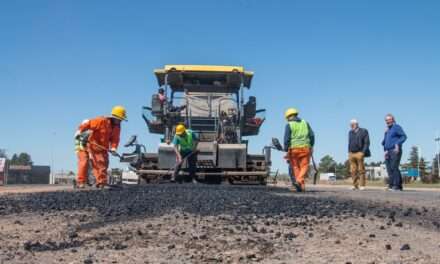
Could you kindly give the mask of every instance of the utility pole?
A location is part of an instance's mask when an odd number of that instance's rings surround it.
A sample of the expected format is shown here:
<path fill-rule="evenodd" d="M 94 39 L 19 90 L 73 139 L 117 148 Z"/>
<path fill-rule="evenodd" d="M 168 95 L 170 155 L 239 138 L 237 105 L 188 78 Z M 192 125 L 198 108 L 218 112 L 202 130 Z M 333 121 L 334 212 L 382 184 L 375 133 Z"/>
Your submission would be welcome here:
<path fill-rule="evenodd" d="M 440 179 L 440 136 L 438 136 L 434 139 L 437 143 L 437 157 L 436 155 L 437 160 L 438 172 L 438 176 Z"/>

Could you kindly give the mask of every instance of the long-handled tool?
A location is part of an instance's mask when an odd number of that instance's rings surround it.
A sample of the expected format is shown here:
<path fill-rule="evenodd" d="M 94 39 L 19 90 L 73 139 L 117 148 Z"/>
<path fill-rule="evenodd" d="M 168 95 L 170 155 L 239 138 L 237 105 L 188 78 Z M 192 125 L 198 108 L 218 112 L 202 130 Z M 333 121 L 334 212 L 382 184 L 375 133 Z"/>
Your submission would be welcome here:
<path fill-rule="evenodd" d="M 174 182 L 175 182 L 176 179 L 174 178 L 175 172 L 183 163 L 184 162 L 190 157 L 198 153 L 200 151 L 196 150 L 194 151 L 193 151 L 189 154 L 186 156 L 182 158 L 180 162 L 176 163 L 174 167 L 169 169 L 167 173 L 167 174 L 171 172 L 172 171 L 173 173 L 171 177 L 171 181 Z"/>
<path fill-rule="evenodd" d="M 92 142 L 87 142 L 90 143 L 92 145 L 97 147 L 108 152 L 114 156 L 118 157 L 118 158 L 122 159 L 122 157 L 118 152 L 114 151 L 112 151 L 96 143 Z"/>
<path fill-rule="evenodd" d="M 317 181 L 318 174 L 318 170 L 315 162 L 313 154 L 311 155 L 312 165 L 315 171 L 313 177 L 313 184 L 316 185 Z M 272 138 L 272 145 L 271 147 L 277 150 L 283 152 L 287 152 L 285 151 L 284 151 L 278 139 L 276 138 Z M 291 176 L 293 184 L 295 185 L 297 183 L 292 179 L 295 179 L 291 166 L 291 165 L 288 161 L 289 165 L 289 176 Z"/>
<path fill-rule="evenodd" d="M 80 134 L 77 139 L 81 141 L 81 142 L 84 146 L 88 144 L 90 144 L 99 148 L 100 149 L 108 152 L 114 156 L 118 157 L 118 158 L 122 159 L 122 156 L 118 153 L 116 151 L 112 151 L 107 148 L 106 148 L 103 146 L 94 142 L 90 141 L 89 140 L 90 133 L 86 132 L 84 132 Z"/>
<path fill-rule="evenodd" d="M 312 153 L 311 158 L 313 167 L 315 172 L 314 171 L 313 180 L 313 184 L 316 185 L 317 181 L 318 174 L 319 172 L 314 159 L 314 155 Z"/>

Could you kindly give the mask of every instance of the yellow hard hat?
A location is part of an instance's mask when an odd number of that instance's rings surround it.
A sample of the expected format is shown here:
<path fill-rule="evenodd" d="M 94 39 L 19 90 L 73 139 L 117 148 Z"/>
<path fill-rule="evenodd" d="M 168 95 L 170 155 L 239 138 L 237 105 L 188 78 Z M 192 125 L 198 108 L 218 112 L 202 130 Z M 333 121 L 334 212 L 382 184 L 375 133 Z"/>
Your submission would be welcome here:
<path fill-rule="evenodd" d="M 180 124 L 176 126 L 176 135 L 180 135 L 179 136 L 183 134 L 184 132 L 185 134 L 186 129 L 184 125 L 182 124 Z"/>
<path fill-rule="evenodd" d="M 117 118 L 117 119 L 127 121 L 126 111 L 124 107 L 119 105 L 114 107 L 113 108 L 111 113 L 112 117 Z"/>
<path fill-rule="evenodd" d="M 285 113 L 285 117 L 286 119 L 293 115 L 298 115 L 298 113 L 299 113 L 297 109 L 293 108 L 288 108 L 290 109 L 287 109 Z"/>

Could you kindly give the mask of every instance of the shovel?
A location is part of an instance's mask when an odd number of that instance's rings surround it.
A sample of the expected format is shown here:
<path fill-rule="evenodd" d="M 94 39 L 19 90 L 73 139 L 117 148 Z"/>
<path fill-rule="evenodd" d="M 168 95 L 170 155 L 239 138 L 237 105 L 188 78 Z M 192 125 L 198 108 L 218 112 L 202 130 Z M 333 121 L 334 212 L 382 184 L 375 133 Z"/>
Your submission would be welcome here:
<path fill-rule="evenodd" d="M 174 173 L 179 166 L 186 160 L 190 157 L 198 153 L 200 151 L 196 150 L 194 152 L 193 150 L 190 154 L 183 158 L 182 159 L 179 163 L 176 163 L 174 167 L 169 169 L 168 173 L 172 171 L 173 171 L 173 173 L 171 179 L 172 182 L 175 182 Z"/>
<path fill-rule="evenodd" d="M 117 158 L 122 159 L 122 157 L 118 152 L 109 150 L 106 148 L 96 143 L 92 142 L 87 142 L 90 143 L 92 145 L 97 147 L 108 152 L 114 156 L 119 157 Z"/>

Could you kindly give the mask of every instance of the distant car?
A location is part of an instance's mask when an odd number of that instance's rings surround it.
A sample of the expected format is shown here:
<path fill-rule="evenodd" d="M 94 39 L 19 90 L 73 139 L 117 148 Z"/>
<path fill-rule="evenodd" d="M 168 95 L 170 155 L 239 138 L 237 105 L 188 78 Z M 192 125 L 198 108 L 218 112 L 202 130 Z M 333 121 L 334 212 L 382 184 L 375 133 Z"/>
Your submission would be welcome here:
<path fill-rule="evenodd" d="M 329 173 L 321 173 L 320 176 L 320 181 L 327 181 L 327 182 L 332 184 L 336 182 L 336 177 L 335 173 L 331 172 L 327 172 Z"/>
<path fill-rule="evenodd" d="M 328 182 L 332 184 L 336 183 L 336 176 L 334 175 L 328 177 Z"/>

